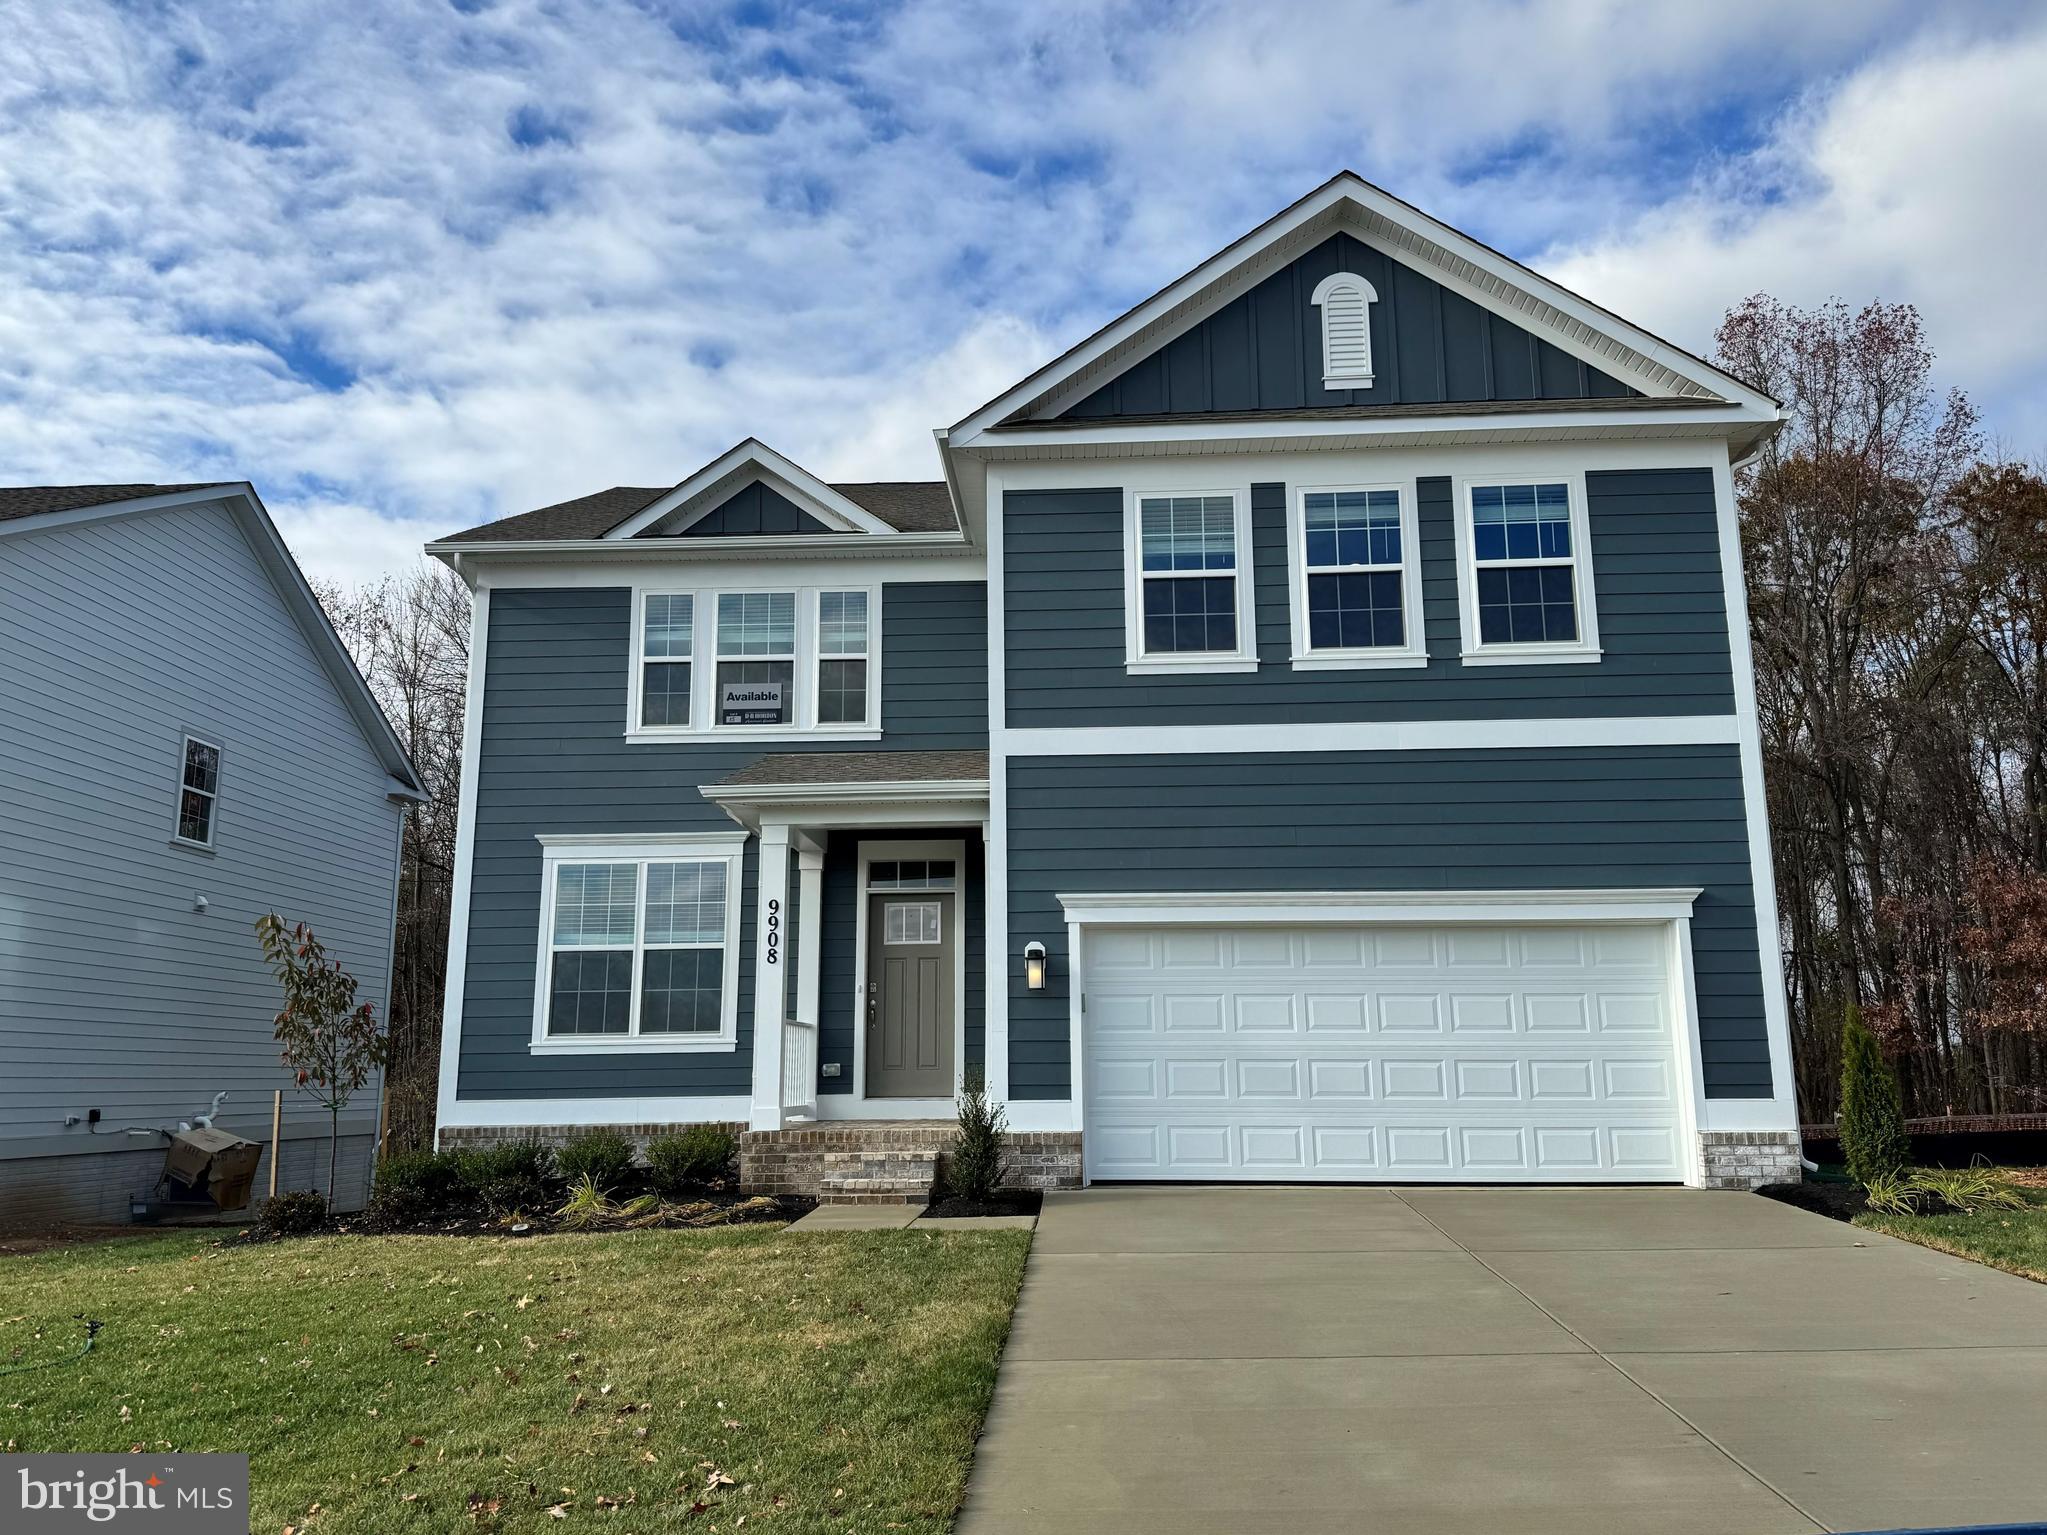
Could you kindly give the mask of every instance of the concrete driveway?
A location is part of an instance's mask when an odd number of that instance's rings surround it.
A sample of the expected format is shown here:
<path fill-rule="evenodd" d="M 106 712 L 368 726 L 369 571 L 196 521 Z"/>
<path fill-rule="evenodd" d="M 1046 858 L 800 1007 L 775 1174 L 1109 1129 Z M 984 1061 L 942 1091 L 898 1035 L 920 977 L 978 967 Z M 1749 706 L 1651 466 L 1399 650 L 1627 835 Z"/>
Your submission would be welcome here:
<path fill-rule="evenodd" d="M 1483 1535 L 1600 1530 L 1759 1535 L 2047 1519 L 2039 1434 L 2047 1418 L 2047 1288 L 1748 1195 L 1680 1190 L 1123 1189 L 1048 1196 L 959 1530 L 965 1535 L 1029 1530 L 1138 1535 L 1238 1535 L 1247 1530 Z"/>

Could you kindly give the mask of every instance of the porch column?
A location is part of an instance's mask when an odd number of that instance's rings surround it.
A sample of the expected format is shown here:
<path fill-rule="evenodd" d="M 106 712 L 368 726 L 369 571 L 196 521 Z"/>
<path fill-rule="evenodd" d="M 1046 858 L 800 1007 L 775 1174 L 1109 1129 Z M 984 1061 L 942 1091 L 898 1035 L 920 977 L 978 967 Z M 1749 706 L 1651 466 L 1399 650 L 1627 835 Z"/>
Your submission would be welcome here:
<path fill-rule="evenodd" d="M 787 1001 L 785 953 L 790 829 L 787 824 L 763 823 L 760 833 L 757 912 L 755 934 L 756 973 L 753 1012 L 751 1129 L 776 1131 L 783 1127 L 783 1029 Z"/>
<path fill-rule="evenodd" d="M 822 873 L 824 857 L 822 849 L 798 845 L 799 892 L 799 956 L 797 972 L 795 1017 L 817 1027 L 820 1021 L 819 1009 L 821 966 Z"/>

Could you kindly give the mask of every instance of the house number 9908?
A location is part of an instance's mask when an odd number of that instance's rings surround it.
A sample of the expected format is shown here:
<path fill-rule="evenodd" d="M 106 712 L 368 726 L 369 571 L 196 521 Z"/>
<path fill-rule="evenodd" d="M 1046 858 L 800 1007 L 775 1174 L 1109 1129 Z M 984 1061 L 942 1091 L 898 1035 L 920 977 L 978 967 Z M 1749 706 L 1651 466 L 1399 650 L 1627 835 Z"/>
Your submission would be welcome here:
<path fill-rule="evenodd" d="M 771 898 L 767 906 L 766 962 L 771 965 L 779 963 L 780 934 L 779 936 L 781 902 Z"/>

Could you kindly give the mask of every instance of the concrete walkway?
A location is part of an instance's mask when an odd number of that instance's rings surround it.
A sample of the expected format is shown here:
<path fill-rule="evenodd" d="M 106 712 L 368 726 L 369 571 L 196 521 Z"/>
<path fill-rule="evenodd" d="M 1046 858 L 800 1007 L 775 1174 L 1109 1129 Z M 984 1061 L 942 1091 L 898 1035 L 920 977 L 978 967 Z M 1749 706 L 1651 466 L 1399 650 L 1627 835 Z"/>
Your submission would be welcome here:
<path fill-rule="evenodd" d="M 1748 1195 L 1680 1190 L 1121 1189 L 1048 1197 L 959 1529 L 963 1535 L 1055 1530 L 1076 1535 L 1237 1535 L 1246 1530 L 1478 1535 L 1655 1530 L 1661 1535 L 1766 1535 L 2047 1519 L 2039 1436 L 2047 1417 L 2047 1288 Z"/>

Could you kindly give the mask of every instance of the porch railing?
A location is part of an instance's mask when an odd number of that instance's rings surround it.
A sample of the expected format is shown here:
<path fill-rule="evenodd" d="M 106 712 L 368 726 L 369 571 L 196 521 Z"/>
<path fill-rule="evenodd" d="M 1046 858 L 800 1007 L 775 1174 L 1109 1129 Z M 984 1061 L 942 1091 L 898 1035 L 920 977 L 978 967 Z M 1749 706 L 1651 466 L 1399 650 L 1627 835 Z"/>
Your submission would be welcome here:
<path fill-rule="evenodd" d="M 790 1019 L 784 1023 L 782 1062 L 782 1106 L 784 1117 L 814 1119 L 816 1115 L 818 1057 L 817 1028 L 814 1022 Z"/>

